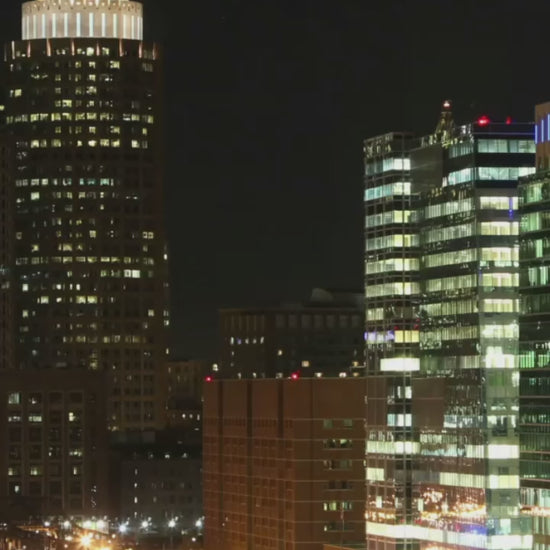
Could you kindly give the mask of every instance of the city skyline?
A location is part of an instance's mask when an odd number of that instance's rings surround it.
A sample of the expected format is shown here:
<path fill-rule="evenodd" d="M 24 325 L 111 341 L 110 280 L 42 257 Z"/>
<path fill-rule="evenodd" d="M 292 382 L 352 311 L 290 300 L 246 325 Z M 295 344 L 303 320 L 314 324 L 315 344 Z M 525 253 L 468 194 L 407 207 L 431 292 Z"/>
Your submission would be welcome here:
<path fill-rule="evenodd" d="M 390 128 L 431 130 L 426 121 L 436 121 L 441 99 L 453 98 L 456 117 L 466 120 L 483 113 L 531 120 L 533 105 L 547 98 L 544 72 L 536 70 L 536 52 L 544 46 L 543 26 L 549 8 L 536 3 L 520 8 L 512 1 L 480 5 L 455 1 L 422 3 L 368 2 L 368 6 L 336 5 L 326 2 L 281 3 L 268 7 L 245 1 L 233 6 L 217 0 L 203 5 L 178 4 L 167 10 L 159 2 L 145 1 L 145 38 L 159 40 L 166 50 L 167 188 L 168 231 L 172 262 L 172 305 L 176 355 L 214 355 L 217 309 L 303 299 L 313 286 L 360 288 L 362 278 L 361 255 L 361 143 L 365 135 L 375 135 Z M 20 0 L 5 0 L 0 8 L 0 32 L 4 41 L 19 38 Z M 513 76 L 524 71 L 531 76 L 528 87 L 513 86 Z"/>
<path fill-rule="evenodd" d="M 512 4 L 500 3 L 499 13 L 452 0 L 337 7 L 307 1 L 291 10 L 285 1 L 276 6 L 220 5 L 210 13 L 183 3 L 161 8 L 152 0 L 129 0 L 34 0 L 16 4 L 21 28 L 5 38 L 1 66 L 0 188 L 1 193 L 0 390 L 0 473 L 2 522 L 34 517 L 64 525 L 60 516 L 116 517 L 113 531 L 131 525 L 137 538 L 159 528 L 172 549 L 175 525 L 205 531 L 206 548 L 317 549 L 324 542 L 347 544 L 364 538 L 367 550 L 545 549 L 550 545 L 548 329 L 550 106 L 535 95 L 549 93 L 540 74 L 521 89 L 519 72 L 538 60 L 523 45 L 533 13 L 513 17 Z M 299 304 L 305 285 L 313 290 L 310 301 Z M 354 165 L 362 141 L 364 166 Z M 307 472 L 312 484 L 300 493 Z M 224 353 L 213 342 L 217 331 Z"/>

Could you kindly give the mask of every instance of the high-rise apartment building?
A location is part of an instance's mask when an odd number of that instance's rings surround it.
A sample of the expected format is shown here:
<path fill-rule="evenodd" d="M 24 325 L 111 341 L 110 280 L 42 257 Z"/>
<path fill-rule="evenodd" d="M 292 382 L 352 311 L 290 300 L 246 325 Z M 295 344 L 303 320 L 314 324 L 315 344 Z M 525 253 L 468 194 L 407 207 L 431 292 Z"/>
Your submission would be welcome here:
<path fill-rule="evenodd" d="M 10 270 L 13 298 L 13 319 L 17 328 L 13 363 L 3 364 L 3 368 L 78 368 L 107 371 L 110 386 L 109 423 L 112 430 L 157 428 L 164 422 L 164 406 L 158 376 L 166 357 L 167 295 L 167 265 L 162 208 L 161 68 L 159 46 L 142 41 L 143 27 L 142 4 L 126 0 L 34 0 L 23 4 L 22 39 L 4 45 L 2 84 L 5 90 L 5 132 L 13 153 L 10 188 L 13 258 Z"/>
<path fill-rule="evenodd" d="M 519 189 L 520 213 L 520 282 L 521 304 L 519 340 L 520 394 L 520 469 L 523 512 L 533 517 L 534 550 L 550 549 L 550 338 L 550 297 L 548 290 L 550 268 L 549 249 L 550 221 L 550 120 L 550 102 L 536 106 L 535 112 L 536 174 L 520 180 Z"/>
<path fill-rule="evenodd" d="M 367 547 L 372 548 L 498 548 L 527 548 L 531 543 L 527 523 L 520 517 L 518 416 L 519 374 L 517 365 L 519 260 L 517 179 L 534 171 L 533 126 L 508 120 L 497 124 L 485 116 L 470 124 L 455 127 L 446 101 L 436 132 L 412 145 L 386 147 L 378 164 L 367 146 L 366 173 L 367 257 L 367 504 Z M 371 275 L 380 259 L 373 249 L 376 230 L 389 240 L 384 251 L 395 267 L 397 258 L 403 262 L 377 286 Z M 392 189 L 386 201 L 371 202 L 382 185 L 400 183 L 398 191 Z M 400 173 L 386 173 L 395 180 L 385 183 L 384 166 L 397 168 Z M 411 304 L 398 318 L 393 312 L 404 303 Z M 383 214 L 375 225 L 369 225 L 372 214 Z M 412 196 L 405 201 L 400 197 L 406 192 Z M 381 302 L 391 305 L 378 311 Z"/>

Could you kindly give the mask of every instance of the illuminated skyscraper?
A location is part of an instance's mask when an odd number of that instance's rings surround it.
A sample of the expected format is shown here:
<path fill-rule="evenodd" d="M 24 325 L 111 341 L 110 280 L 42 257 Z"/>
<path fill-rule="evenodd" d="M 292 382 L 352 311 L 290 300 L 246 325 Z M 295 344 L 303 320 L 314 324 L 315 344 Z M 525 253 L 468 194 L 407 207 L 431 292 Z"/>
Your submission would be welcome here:
<path fill-rule="evenodd" d="M 533 125 L 529 123 L 495 122 L 481 116 L 476 122 L 454 128 L 444 139 L 426 139 L 418 154 L 412 153 L 413 186 L 421 186 L 420 224 L 422 299 L 420 313 L 420 374 L 413 382 L 412 419 L 418 452 L 413 481 L 416 533 L 423 549 L 442 543 L 448 547 L 531 548 L 529 522 L 520 517 L 518 412 L 519 398 L 518 342 L 519 286 L 518 200 L 517 179 L 534 171 Z"/>
<path fill-rule="evenodd" d="M 367 384 L 367 499 L 366 520 L 371 527 L 367 532 L 367 548 L 385 548 L 386 544 L 400 544 L 404 550 L 414 543 L 405 533 L 396 534 L 396 525 L 410 524 L 412 520 L 411 470 L 412 466 L 411 448 L 403 445 L 389 453 L 380 454 L 386 445 L 398 441 L 411 441 L 411 373 L 419 370 L 419 328 L 418 323 L 420 293 L 419 274 L 420 255 L 417 216 L 419 197 L 411 188 L 411 149 L 418 146 L 418 140 L 406 133 L 389 133 L 365 141 L 365 277 L 366 315 L 365 341 Z"/>
<path fill-rule="evenodd" d="M 166 353 L 167 299 L 167 266 L 163 219 L 161 111 L 161 73 L 159 49 L 155 44 L 143 42 L 142 4 L 126 0 L 35 0 L 22 4 L 22 40 L 4 45 L 2 84 L 5 90 L 5 126 L 14 155 L 11 186 L 13 213 L 13 261 L 11 275 L 16 333 L 14 364 L 3 364 L 9 368 L 78 368 L 108 371 L 110 382 L 109 425 L 114 430 L 155 428 L 162 424 L 164 403 L 159 393 L 159 377 Z"/>
<path fill-rule="evenodd" d="M 550 546 L 550 298 L 548 290 L 550 267 L 550 201 L 550 175 L 548 171 L 550 163 L 550 102 L 535 107 L 535 137 L 537 153 L 537 173 L 521 180 L 519 186 L 520 214 L 520 281 L 521 303 L 519 355 L 520 379 L 520 428 L 521 458 L 520 465 L 523 513 L 533 516 L 534 549 L 547 550 Z"/>
<path fill-rule="evenodd" d="M 453 126 L 449 103 L 445 103 L 437 132 L 393 154 L 409 172 L 402 171 L 399 190 L 393 189 L 380 208 L 384 215 L 372 226 L 367 200 L 367 423 L 367 543 L 369 548 L 530 548 L 529 522 L 520 517 L 518 416 L 519 376 L 517 361 L 519 298 L 519 265 L 517 180 L 534 170 L 532 123 L 494 122 L 485 117 L 465 126 Z M 372 274 L 381 259 L 373 253 L 373 231 L 388 233 L 382 253 L 392 261 L 381 271 L 382 285 L 373 284 Z M 367 157 L 367 199 L 384 187 L 374 186 Z M 405 217 L 401 196 L 406 188 L 411 211 Z M 405 302 L 411 306 L 396 316 L 396 306 Z M 382 310 L 373 300 L 384 296 Z M 384 162 L 378 164 L 379 173 L 384 173 Z"/>

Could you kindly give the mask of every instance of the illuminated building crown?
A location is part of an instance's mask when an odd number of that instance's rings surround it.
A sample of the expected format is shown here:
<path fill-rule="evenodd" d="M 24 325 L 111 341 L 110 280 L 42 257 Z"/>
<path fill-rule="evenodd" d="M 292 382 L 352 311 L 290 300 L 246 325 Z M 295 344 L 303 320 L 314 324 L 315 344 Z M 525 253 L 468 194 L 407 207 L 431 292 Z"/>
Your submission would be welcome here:
<path fill-rule="evenodd" d="M 96 38 L 116 38 L 138 40 L 143 40 L 143 8 L 141 3 L 129 0 L 32 0 L 24 3 L 22 7 L 22 39 L 69 38 L 91 37 Z"/>

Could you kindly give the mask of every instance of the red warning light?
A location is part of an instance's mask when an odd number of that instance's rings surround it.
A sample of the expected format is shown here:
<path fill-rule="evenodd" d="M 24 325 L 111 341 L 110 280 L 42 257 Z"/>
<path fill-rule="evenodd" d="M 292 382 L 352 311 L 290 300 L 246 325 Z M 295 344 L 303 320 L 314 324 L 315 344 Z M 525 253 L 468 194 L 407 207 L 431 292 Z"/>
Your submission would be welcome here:
<path fill-rule="evenodd" d="M 294 380 L 300 379 L 299 378 L 299 373 L 295 372 L 294 371 L 291 375 L 291 379 Z"/>
<path fill-rule="evenodd" d="M 484 115 L 483 115 L 478 118 L 477 123 L 480 126 L 485 126 L 489 124 L 491 122 L 488 116 Z"/>
<path fill-rule="evenodd" d="M 507 116 L 506 119 L 506 124 L 508 125 L 512 124 L 512 118 L 511 116 Z"/>
<path fill-rule="evenodd" d="M 206 376 L 205 379 L 206 382 L 211 382 L 213 381 L 213 377 L 211 376 Z"/>

